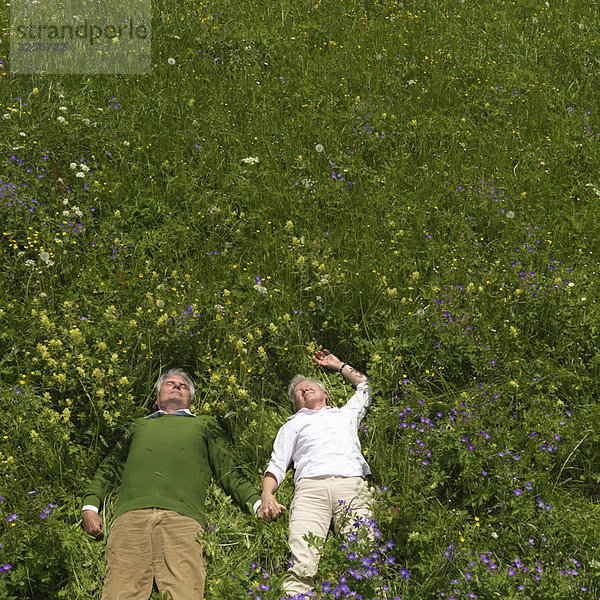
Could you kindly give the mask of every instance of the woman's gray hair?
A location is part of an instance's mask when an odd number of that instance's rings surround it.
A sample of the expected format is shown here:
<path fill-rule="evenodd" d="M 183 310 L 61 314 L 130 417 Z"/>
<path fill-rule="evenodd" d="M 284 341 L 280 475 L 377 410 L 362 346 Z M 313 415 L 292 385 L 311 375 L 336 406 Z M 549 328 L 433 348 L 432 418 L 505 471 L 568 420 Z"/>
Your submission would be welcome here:
<path fill-rule="evenodd" d="M 287 392 L 288 396 L 292 403 L 295 409 L 294 395 L 293 395 L 295 387 L 300 383 L 304 381 L 308 381 L 316 384 L 327 394 L 327 390 L 324 384 L 320 381 L 313 378 L 307 377 L 299 374 L 294 376 L 287 388 Z"/>
<path fill-rule="evenodd" d="M 187 383 L 189 387 L 190 395 L 190 405 L 193 400 L 195 393 L 195 386 L 193 381 L 186 371 L 178 368 L 175 368 L 163 373 L 159 376 L 155 385 L 155 392 L 157 396 L 162 385 L 165 380 L 174 375 L 182 377 Z"/>

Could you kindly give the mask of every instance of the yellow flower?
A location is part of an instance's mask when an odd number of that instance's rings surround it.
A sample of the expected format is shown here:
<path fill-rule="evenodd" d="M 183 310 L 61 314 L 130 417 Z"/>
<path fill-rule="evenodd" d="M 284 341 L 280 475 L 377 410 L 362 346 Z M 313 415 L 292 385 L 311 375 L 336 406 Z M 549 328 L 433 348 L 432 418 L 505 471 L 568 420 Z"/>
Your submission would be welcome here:
<path fill-rule="evenodd" d="M 40 355 L 42 359 L 46 359 L 50 357 L 50 354 L 47 347 L 40 343 L 38 343 L 36 348 Z"/>

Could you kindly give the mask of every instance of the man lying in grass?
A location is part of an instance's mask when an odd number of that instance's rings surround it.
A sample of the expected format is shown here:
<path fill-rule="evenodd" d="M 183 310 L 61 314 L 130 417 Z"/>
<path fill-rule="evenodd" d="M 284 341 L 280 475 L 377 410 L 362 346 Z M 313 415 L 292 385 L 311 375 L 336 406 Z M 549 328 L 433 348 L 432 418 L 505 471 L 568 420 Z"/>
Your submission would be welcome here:
<path fill-rule="evenodd" d="M 217 421 L 209 416 L 195 416 L 190 410 L 195 385 L 187 373 L 175 368 L 158 378 L 156 386 L 156 412 L 136 421 L 130 435 L 100 465 L 85 494 L 83 516 L 85 533 L 96 538 L 103 537 L 104 525 L 98 510 L 108 492 L 120 484 L 120 494 L 114 510 L 115 519 L 110 529 L 107 546 L 107 563 L 102 600 L 128 599 L 145 600 L 150 596 L 154 584 L 172 600 L 202 600 L 206 570 L 199 537 L 204 521 L 204 505 L 208 483 L 213 476 L 241 508 L 249 512 L 256 511 L 260 503 L 260 497 L 248 480 L 237 470 Z"/>
<path fill-rule="evenodd" d="M 356 387 L 356 392 L 341 409 L 327 406 L 328 393 L 321 382 L 299 375 L 293 378 L 288 387 L 288 394 L 296 411 L 280 429 L 276 437 L 270 461 L 267 466 L 263 480 L 262 502 L 258 510 L 258 515 L 269 520 L 277 518 L 285 508 L 277 502 L 273 494 L 284 478 L 289 465 L 293 460 L 295 491 L 291 507 L 288 540 L 293 562 L 283 583 L 283 590 L 289 594 L 304 594 L 313 588 L 319 560 L 319 550 L 304 537 L 311 534 L 325 541 L 332 519 L 336 533 L 344 534 L 352 530 L 356 517 L 371 518 L 368 489 L 363 477 L 371 472 L 362 454 L 357 432 L 359 424 L 371 400 L 371 390 L 366 376 L 324 349 L 315 353 L 313 360 L 322 367 L 339 372 Z"/>

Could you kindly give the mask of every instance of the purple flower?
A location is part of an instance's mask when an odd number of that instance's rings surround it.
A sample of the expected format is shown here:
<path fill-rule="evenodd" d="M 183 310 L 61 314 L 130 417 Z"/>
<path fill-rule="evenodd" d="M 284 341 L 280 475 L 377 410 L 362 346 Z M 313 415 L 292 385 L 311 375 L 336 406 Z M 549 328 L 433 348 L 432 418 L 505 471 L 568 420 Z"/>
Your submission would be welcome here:
<path fill-rule="evenodd" d="M 16 514 L 12 514 L 7 517 L 6 521 L 10 523 L 15 521 L 18 519 L 18 515 Z"/>

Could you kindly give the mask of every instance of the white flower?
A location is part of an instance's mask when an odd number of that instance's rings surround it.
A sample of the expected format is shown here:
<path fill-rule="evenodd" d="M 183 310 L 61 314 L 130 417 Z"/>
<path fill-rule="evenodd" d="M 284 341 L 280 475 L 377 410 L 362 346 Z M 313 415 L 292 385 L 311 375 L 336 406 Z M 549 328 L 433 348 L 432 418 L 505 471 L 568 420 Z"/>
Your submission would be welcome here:
<path fill-rule="evenodd" d="M 77 164 L 75 162 L 71 162 L 69 166 L 73 170 L 77 168 Z"/>
<path fill-rule="evenodd" d="M 80 167 L 82 171 L 88 172 L 90 170 L 89 167 L 84 164 L 82 164 L 81 167 Z"/>
<path fill-rule="evenodd" d="M 18 134 L 22 137 L 26 137 L 26 133 L 25 132 L 21 132 Z"/>
<path fill-rule="evenodd" d="M 407 81 L 408 85 L 413 85 L 417 83 L 416 81 L 417 80 L 411 79 Z"/>
<path fill-rule="evenodd" d="M 39 258 L 44 262 L 48 262 L 50 258 L 50 257 L 49 253 L 45 251 L 41 251 L 39 255 Z"/>
<path fill-rule="evenodd" d="M 74 175 L 78 178 L 83 178 L 85 177 L 85 173 L 83 172 L 79 172 Z"/>
<path fill-rule="evenodd" d="M 69 215 L 70 217 L 70 211 L 68 210 L 63 210 L 62 212 L 62 216 L 68 217 Z"/>
<path fill-rule="evenodd" d="M 175 58 L 168 58 L 167 62 L 168 62 L 169 65 L 175 65 L 176 63 L 176 62 Z"/>
<path fill-rule="evenodd" d="M 123 146 L 128 147 L 130 146 L 130 142 L 126 140 L 124 141 L 123 142 Z"/>
<path fill-rule="evenodd" d="M 515 214 L 513 211 L 509 211 L 506 213 L 506 217 L 509 219 L 510 219 L 514 218 Z"/>
<path fill-rule="evenodd" d="M 3 118 L 6 119 L 10 119 L 11 117 L 12 116 L 8 113 L 4 113 L 6 114 L 3 114 Z"/>
<path fill-rule="evenodd" d="M 579 25 L 579 29 L 582 30 L 586 27 L 585 26 L 584 23 L 580 23 Z"/>
<path fill-rule="evenodd" d="M 538 21 L 537 17 L 533 17 L 532 19 L 532 23 L 535 24 L 539 23 L 538 22 Z"/>
<path fill-rule="evenodd" d="M 67 107 L 61 106 L 63 107 L 59 107 L 59 110 L 63 112 L 66 112 L 67 111 Z"/>
<path fill-rule="evenodd" d="M 316 144 L 315 147 L 316 152 L 321 153 L 324 151 L 324 148 L 322 144 Z"/>
<path fill-rule="evenodd" d="M 260 285 L 261 284 L 256 284 L 253 286 L 255 290 L 262 294 L 267 294 L 267 290 L 268 291 L 265 287 Z"/>
<path fill-rule="evenodd" d="M 156 300 L 156 306 L 161 309 L 164 308 L 165 304 L 165 302 L 163 300 L 159 299 L 160 300 Z"/>
<path fill-rule="evenodd" d="M 60 123 L 64 123 L 65 122 L 65 118 L 61 116 L 57 117 L 57 119 Z"/>
<path fill-rule="evenodd" d="M 259 163 L 259 158 L 257 157 L 249 157 L 247 158 L 241 159 L 241 162 L 243 162 L 247 164 L 254 164 Z"/>

